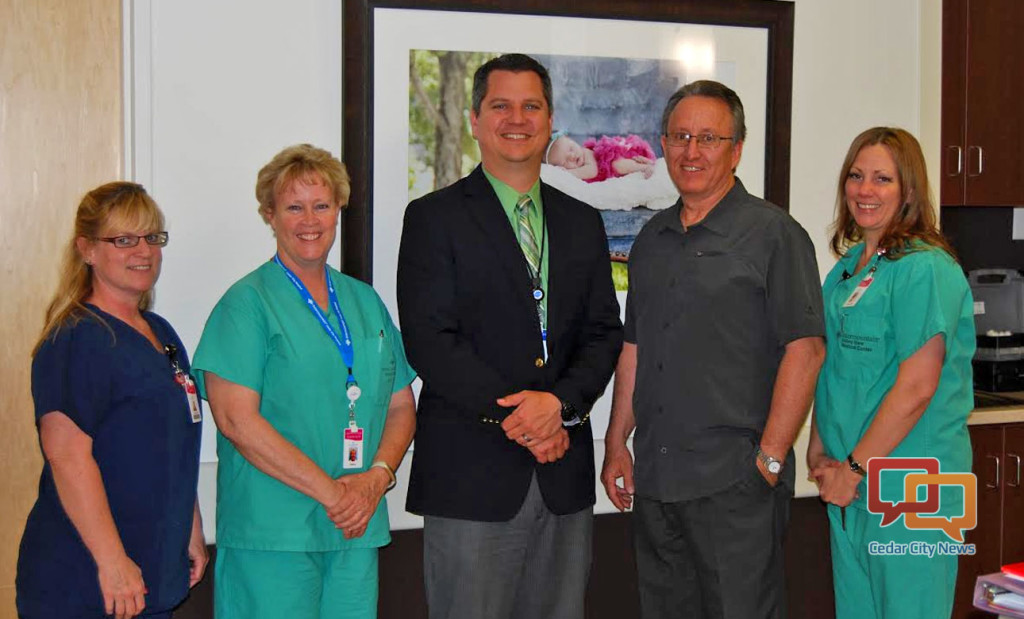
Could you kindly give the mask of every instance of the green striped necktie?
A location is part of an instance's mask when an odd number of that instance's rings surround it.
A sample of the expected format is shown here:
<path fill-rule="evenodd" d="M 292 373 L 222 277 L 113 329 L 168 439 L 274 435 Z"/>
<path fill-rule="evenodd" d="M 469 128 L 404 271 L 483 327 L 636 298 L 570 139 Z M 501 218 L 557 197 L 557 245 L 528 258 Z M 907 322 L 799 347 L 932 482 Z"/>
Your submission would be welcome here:
<path fill-rule="evenodd" d="M 518 219 L 519 242 L 529 267 L 531 279 L 537 281 L 540 269 L 541 257 L 536 238 L 530 222 L 530 214 L 535 205 L 530 195 L 524 194 L 517 201 L 516 207 Z"/>

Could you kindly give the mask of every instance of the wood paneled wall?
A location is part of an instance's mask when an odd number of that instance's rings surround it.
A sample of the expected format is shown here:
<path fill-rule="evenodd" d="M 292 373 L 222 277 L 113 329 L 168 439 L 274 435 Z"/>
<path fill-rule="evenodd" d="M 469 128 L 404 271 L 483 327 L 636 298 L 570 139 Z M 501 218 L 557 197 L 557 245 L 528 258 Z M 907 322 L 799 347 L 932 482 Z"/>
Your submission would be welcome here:
<path fill-rule="evenodd" d="M 68 239 L 78 201 L 87 190 L 103 182 L 120 178 L 122 166 L 121 4 L 119 0 L 0 0 L 0 247 L 0 436 L 0 610 L 0 619 L 15 619 L 14 586 L 18 545 L 27 515 L 35 498 L 41 460 L 34 423 L 30 389 L 30 353 L 43 321 L 43 314 L 55 284 L 61 253 Z"/>

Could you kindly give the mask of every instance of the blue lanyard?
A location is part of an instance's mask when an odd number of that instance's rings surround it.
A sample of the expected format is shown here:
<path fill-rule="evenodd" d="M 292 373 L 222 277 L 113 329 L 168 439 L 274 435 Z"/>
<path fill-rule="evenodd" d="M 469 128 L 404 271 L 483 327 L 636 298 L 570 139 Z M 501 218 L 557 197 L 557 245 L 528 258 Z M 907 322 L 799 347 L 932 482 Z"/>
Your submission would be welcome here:
<path fill-rule="evenodd" d="M 543 358 L 546 362 L 548 358 L 547 331 L 544 314 L 541 306 L 541 302 L 537 300 L 538 314 L 538 318 L 540 325 L 542 343 L 543 353 Z"/>
<path fill-rule="evenodd" d="M 539 283 L 539 275 L 533 279 L 532 296 L 536 303 L 538 319 L 541 335 L 543 352 L 545 362 L 548 358 L 547 339 L 546 313 L 542 302 L 545 295 Z"/>
<path fill-rule="evenodd" d="M 324 330 L 334 342 L 348 371 L 347 384 L 355 384 L 354 371 L 354 354 L 351 336 L 345 319 L 340 307 L 330 274 L 325 266 L 325 276 L 328 289 L 330 304 L 337 316 L 343 332 L 343 339 L 338 336 L 314 300 L 306 287 L 292 271 L 281 261 L 276 253 L 273 259 L 284 271 L 286 275 L 293 284 L 311 311 L 319 321 Z"/>

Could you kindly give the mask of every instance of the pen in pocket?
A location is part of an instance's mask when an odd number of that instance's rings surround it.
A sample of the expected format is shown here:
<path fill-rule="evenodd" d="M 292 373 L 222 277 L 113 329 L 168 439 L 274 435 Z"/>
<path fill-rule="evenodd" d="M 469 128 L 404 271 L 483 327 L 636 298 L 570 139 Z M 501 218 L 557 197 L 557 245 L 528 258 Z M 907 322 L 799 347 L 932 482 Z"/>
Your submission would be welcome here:
<path fill-rule="evenodd" d="M 378 353 L 381 353 L 382 351 L 383 344 L 384 340 L 384 331 L 380 330 L 379 334 L 378 345 Z"/>

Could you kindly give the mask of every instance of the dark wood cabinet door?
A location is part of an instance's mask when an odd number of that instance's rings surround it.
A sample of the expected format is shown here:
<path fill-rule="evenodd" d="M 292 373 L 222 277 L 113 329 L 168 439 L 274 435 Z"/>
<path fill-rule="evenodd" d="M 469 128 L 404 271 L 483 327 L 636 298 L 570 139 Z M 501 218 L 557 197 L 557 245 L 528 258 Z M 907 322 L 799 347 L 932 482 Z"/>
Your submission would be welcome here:
<path fill-rule="evenodd" d="M 965 189 L 965 145 L 967 81 L 967 32 L 968 0 L 943 0 L 942 40 L 942 78 L 941 139 L 942 149 L 940 170 L 934 172 L 939 176 L 931 181 L 940 188 L 940 200 L 942 206 L 964 205 Z"/>
<path fill-rule="evenodd" d="M 966 175 L 966 205 L 1024 206 L 1024 90 L 1023 68 L 1024 64 L 1024 48 L 1021 38 L 1024 27 L 1024 3 L 1020 0 L 970 0 L 967 24 L 966 70 L 967 76 L 965 161 Z"/>
<path fill-rule="evenodd" d="M 972 602 L 974 585 L 978 575 L 998 571 L 1001 565 L 1002 495 L 1002 486 L 1005 479 L 1005 471 L 1002 463 L 1004 434 L 1002 425 L 970 426 L 970 434 L 973 451 L 973 470 L 978 480 L 978 525 L 971 531 L 967 532 L 966 542 L 976 544 L 977 554 L 972 556 L 960 556 L 954 604 L 953 619 L 991 619 L 991 615 L 973 609 Z"/>
<path fill-rule="evenodd" d="M 1024 561 L 1024 492 L 1022 476 L 1024 469 L 1024 424 L 1009 424 L 1005 428 L 1004 462 L 1005 466 L 1004 483 L 1002 565 Z"/>

